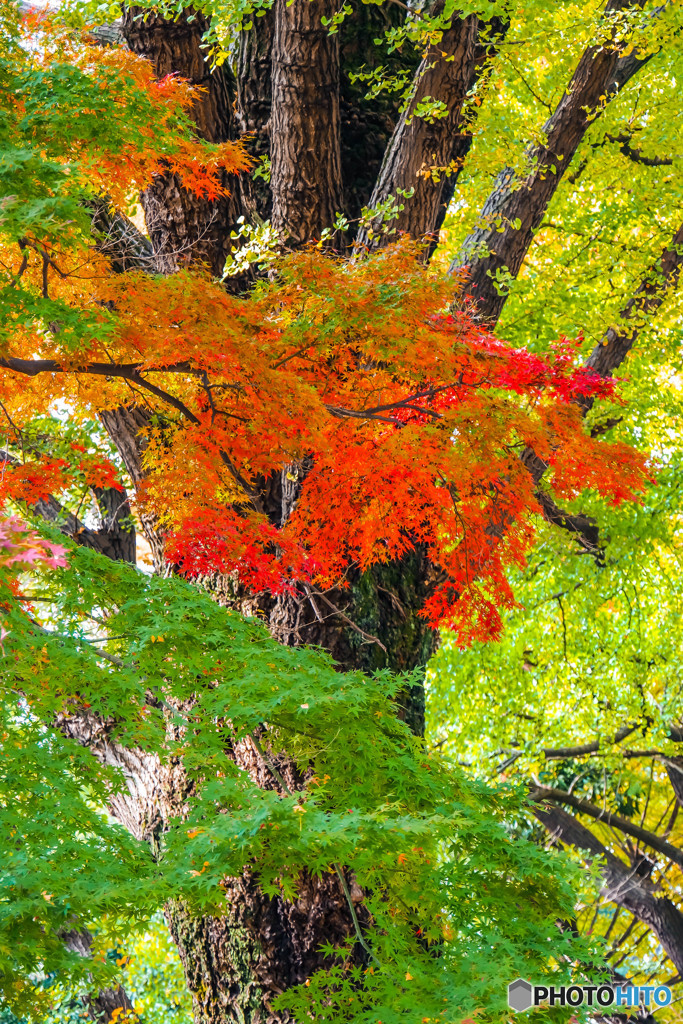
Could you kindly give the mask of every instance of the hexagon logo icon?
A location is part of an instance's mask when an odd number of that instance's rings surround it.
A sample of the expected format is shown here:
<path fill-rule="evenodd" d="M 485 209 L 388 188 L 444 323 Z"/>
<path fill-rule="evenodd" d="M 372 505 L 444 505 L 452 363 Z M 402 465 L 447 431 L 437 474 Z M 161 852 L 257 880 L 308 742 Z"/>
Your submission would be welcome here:
<path fill-rule="evenodd" d="M 510 1008 L 518 1012 L 524 1011 L 530 1008 L 533 1004 L 533 987 L 526 979 L 518 978 L 508 985 L 508 1003 Z"/>

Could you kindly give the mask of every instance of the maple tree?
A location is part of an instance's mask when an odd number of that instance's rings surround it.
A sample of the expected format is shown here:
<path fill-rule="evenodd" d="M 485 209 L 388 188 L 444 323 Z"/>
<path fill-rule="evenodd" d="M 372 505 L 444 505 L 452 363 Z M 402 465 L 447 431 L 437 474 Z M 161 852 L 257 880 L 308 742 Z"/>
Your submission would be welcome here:
<path fill-rule="evenodd" d="M 31 16 L 21 24 L 13 4 L 2 5 L 2 325 L 3 501 L 48 538 L 40 543 L 9 520 L 3 596 L 4 764 L 22 801 L 4 805 L 8 899 L 1 918 L 5 995 L 18 1013 L 40 1014 L 51 997 L 45 978 L 79 987 L 92 1017 L 119 1020 L 135 1012 L 120 982 L 127 957 L 105 958 L 162 906 L 182 961 L 197 1020 L 446 1020 L 505 1015 L 505 984 L 514 976 L 591 963 L 592 950 L 554 923 L 572 915 L 571 869 L 523 837 L 510 842 L 508 822 L 521 813 L 519 795 L 488 791 L 426 749 L 421 738 L 424 665 L 439 626 L 452 630 L 459 645 L 500 638 L 502 613 L 516 604 L 508 574 L 523 567 L 541 513 L 582 536 L 586 518 L 561 509 L 589 488 L 610 504 L 639 497 L 652 479 L 635 447 L 585 430 L 584 414 L 596 399 L 620 401 L 611 377 L 638 333 L 610 336 L 591 365 L 561 331 L 543 353 L 507 343 L 492 333 L 509 281 L 490 261 L 491 239 L 477 237 L 455 277 L 425 263 L 472 136 L 477 89 L 484 88 L 508 27 L 505 12 L 433 11 L 395 17 L 383 43 L 394 69 L 340 71 L 340 54 L 371 9 L 338 12 L 331 5 L 296 3 L 250 12 L 123 10 L 124 46 L 74 28 L 74 17 Z M 672 18 L 645 22 L 614 3 L 593 35 L 544 143 L 525 153 L 531 170 L 523 189 L 506 183 L 495 192 L 496 258 L 514 277 L 561 176 L 542 148 L 564 125 L 567 164 L 598 112 L 663 44 Z M 393 129 L 373 197 L 365 160 L 342 139 L 340 99 L 370 126 L 374 111 L 354 90 L 364 77 L 381 92 L 391 73 L 417 83 L 401 111 L 383 98 Z M 650 313 L 675 279 L 680 252 L 676 246 L 626 318 Z M 145 533 L 156 572 L 151 577 L 132 568 L 137 529 Z M 140 195 L 148 238 L 128 217 Z M 419 173 L 438 142 L 432 174 Z M 509 906 L 526 908 L 511 930 Z M 391 242 L 393 225 L 415 236 Z"/>

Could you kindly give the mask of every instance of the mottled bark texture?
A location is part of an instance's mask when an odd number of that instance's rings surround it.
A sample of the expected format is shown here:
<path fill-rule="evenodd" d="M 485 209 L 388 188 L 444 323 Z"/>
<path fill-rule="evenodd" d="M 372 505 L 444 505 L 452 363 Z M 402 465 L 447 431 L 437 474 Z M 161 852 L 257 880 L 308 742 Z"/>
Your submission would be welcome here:
<path fill-rule="evenodd" d="M 200 13 L 180 15 L 176 21 L 170 21 L 149 10 L 128 5 L 123 13 L 123 33 L 130 50 L 151 60 L 158 78 L 175 72 L 202 89 L 191 113 L 200 136 L 209 142 L 220 143 L 234 137 L 232 104 L 235 91 L 234 77 L 226 63 L 212 73 L 201 49 L 202 38 L 209 24 Z M 148 230 L 154 249 L 157 271 L 164 273 L 173 272 L 180 267 L 199 262 L 206 264 L 214 275 L 221 276 L 231 245 L 230 234 L 234 229 L 240 208 L 236 192 L 237 176 L 225 174 L 223 183 L 233 194 L 212 201 L 196 196 L 182 187 L 177 175 L 170 173 L 159 177 L 141 196 Z"/>
<path fill-rule="evenodd" d="M 166 916 L 193 995 L 195 1024 L 223 1024 L 228 1021 L 243 1024 L 277 1024 L 290 1018 L 276 1014 L 269 1005 L 277 994 L 305 981 L 313 972 L 330 964 L 320 951 L 321 941 L 342 944 L 352 932 L 347 904 L 337 874 L 327 874 L 321 879 L 302 876 L 298 897 L 293 901 L 264 898 L 251 874 L 247 873 L 240 878 L 230 880 L 226 886 L 227 915 L 220 918 L 191 916 L 184 905 L 175 901 L 166 907 Z M 353 899 L 358 898 L 357 912 L 362 923 L 368 923 L 362 905 L 362 893 L 347 879 Z M 363 951 L 358 949 L 358 962 L 365 963 Z"/>
<path fill-rule="evenodd" d="M 621 58 L 621 52 L 627 45 L 622 40 L 611 45 L 606 39 L 599 45 L 591 45 L 584 52 L 565 92 L 554 112 L 544 126 L 545 143 L 528 149 L 529 174 L 522 178 L 509 167 L 501 171 L 480 215 L 479 223 L 466 239 L 461 251 L 451 265 L 452 272 L 468 267 L 464 288 L 472 295 L 483 322 L 496 324 L 508 295 L 506 284 L 507 276 L 516 277 L 552 198 L 587 130 L 602 108 L 647 61 L 650 55 L 641 59 L 635 53 Z M 606 17 L 632 6 L 632 0 L 613 0 L 606 6 Z"/>
<path fill-rule="evenodd" d="M 296 247 L 320 236 L 323 229 L 332 227 L 336 213 L 342 210 L 339 89 L 339 34 L 331 35 L 322 18 L 331 20 L 337 10 L 336 0 L 275 0 L 275 22 L 272 73 L 271 156 L 272 224 L 286 245 Z"/>
<path fill-rule="evenodd" d="M 273 998 L 295 984 L 303 984 L 312 973 L 330 963 L 320 952 L 321 943 L 343 944 L 353 933 L 353 924 L 345 894 L 337 874 L 330 872 L 317 879 L 304 872 L 300 877 L 298 895 L 294 901 L 265 897 L 249 870 L 239 877 L 224 880 L 226 914 L 220 917 L 192 915 L 181 901 L 174 901 L 166 907 L 167 920 L 182 961 L 192 996 L 196 1024 L 280 1024 L 284 1021 L 293 1024 L 288 1015 L 277 1015 L 271 1006 Z M 250 739 L 233 746 L 233 757 L 262 789 L 280 788 L 270 766 Z M 301 787 L 303 781 L 288 759 L 271 751 L 267 755 L 292 792 Z M 348 871 L 345 879 L 362 928 L 368 925 L 368 916 L 363 906 L 363 894 Z M 363 965 L 368 956 L 357 943 L 351 958 Z M 260 739 L 268 751 L 266 733 Z"/>

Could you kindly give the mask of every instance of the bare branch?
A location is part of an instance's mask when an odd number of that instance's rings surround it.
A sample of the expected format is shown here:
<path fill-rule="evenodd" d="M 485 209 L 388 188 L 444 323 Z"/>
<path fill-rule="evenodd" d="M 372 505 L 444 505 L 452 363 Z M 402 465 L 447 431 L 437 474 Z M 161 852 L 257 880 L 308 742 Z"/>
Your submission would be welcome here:
<path fill-rule="evenodd" d="M 603 741 L 597 740 L 590 743 L 581 745 L 559 748 L 547 748 L 542 751 L 546 759 L 567 759 L 597 753 L 603 746 Z M 607 741 L 610 744 L 617 744 L 630 735 L 638 728 L 638 724 L 624 726 L 619 729 L 611 740 Z"/>
<path fill-rule="evenodd" d="M 570 805 L 578 811 L 619 830 L 667 857 L 679 866 L 683 868 L 683 851 L 645 829 L 634 824 L 627 819 L 574 796 L 566 791 L 537 785 L 530 794 L 530 799 L 537 803 L 547 800 Z"/>

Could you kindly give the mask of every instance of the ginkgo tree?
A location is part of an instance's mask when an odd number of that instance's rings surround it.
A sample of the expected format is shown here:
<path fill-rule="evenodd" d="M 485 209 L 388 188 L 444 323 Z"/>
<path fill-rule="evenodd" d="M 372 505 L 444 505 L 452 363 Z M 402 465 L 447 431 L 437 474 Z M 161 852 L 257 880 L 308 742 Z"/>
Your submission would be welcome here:
<path fill-rule="evenodd" d="M 481 788 L 424 746 L 422 675 L 439 625 L 451 627 L 461 644 L 498 638 L 502 610 L 514 603 L 507 573 L 525 561 L 540 513 L 570 523 L 560 506 L 589 487 L 613 504 L 638 498 L 650 481 L 644 453 L 584 429 L 583 412 L 597 397 L 620 401 L 609 374 L 622 359 L 582 367 L 577 344 L 559 335 L 543 354 L 507 344 L 492 333 L 494 306 L 474 286 L 483 247 L 451 278 L 424 264 L 470 138 L 478 99 L 509 29 L 506 10 L 397 12 L 345 9 L 297 1 L 257 10 L 123 10 L 122 32 L 80 31 L 73 15 L 19 17 L 13 4 L 3 4 L 2 103 L 2 332 L 3 500 L 48 539 L 41 542 L 10 520 L 3 583 L 3 771 L 17 799 L 3 802 L 6 884 L 0 927 L 5 997 L 18 1013 L 44 1015 L 52 979 L 79 988 L 91 1016 L 118 1020 L 135 1012 L 120 982 L 125 958 L 106 957 L 162 906 L 180 956 L 197 1021 L 422 1021 L 505 1016 L 505 984 L 515 976 L 586 972 L 593 952 L 558 922 L 573 916 L 570 866 L 510 832 L 520 795 Z M 584 30 L 587 51 L 559 118 L 575 147 L 605 104 L 667 40 L 672 17 L 646 22 L 616 5 Z M 537 135 L 526 192 L 545 208 L 554 182 Z M 152 549 L 153 575 L 133 567 L 138 528 Z M 535 221 L 502 213 L 499 224 L 532 240 Z M 673 283 L 669 270 L 655 275 L 647 303 Z M 366 156 L 351 146 L 353 125 L 367 129 Z M 410 82 L 401 110 L 384 91 Z M 415 236 L 389 245 L 393 222 Z M 130 220 L 139 196 L 146 232 Z M 239 255 L 244 239 L 255 241 L 254 261 Z"/>

